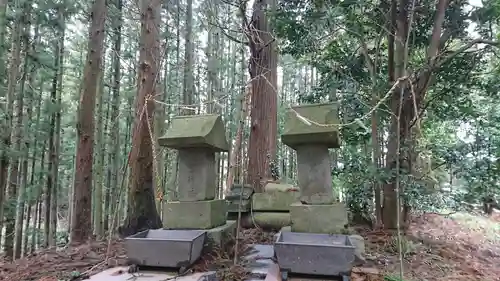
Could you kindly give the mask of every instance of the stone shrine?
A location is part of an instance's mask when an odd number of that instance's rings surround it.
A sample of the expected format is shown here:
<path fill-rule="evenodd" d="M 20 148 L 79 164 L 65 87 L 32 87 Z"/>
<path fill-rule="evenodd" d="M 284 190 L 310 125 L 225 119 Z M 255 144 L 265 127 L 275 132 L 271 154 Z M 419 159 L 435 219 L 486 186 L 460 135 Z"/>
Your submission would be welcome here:
<path fill-rule="evenodd" d="M 337 110 L 334 104 L 310 104 L 293 107 L 287 112 L 284 131 L 282 135 L 282 142 L 296 151 L 297 155 L 297 163 L 298 183 L 300 190 L 300 202 L 290 204 L 291 230 L 295 232 L 322 233 L 341 233 L 348 221 L 346 207 L 334 196 L 332 182 L 329 148 L 340 148 L 338 127 L 327 124 L 338 124 Z"/>
<path fill-rule="evenodd" d="M 177 201 L 166 202 L 163 209 L 163 215 L 164 229 L 198 229 L 206 230 L 209 238 L 216 244 L 220 244 L 225 235 L 233 235 L 235 230 L 235 221 L 227 221 L 227 205 L 225 199 L 216 199 L 217 184 L 216 179 L 216 152 L 227 152 L 229 147 L 226 137 L 225 127 L 220 115 L 199 115 L 179 116 L 172 119 L 171 124 L 165 135 L 159 139 L 159 145 L 177 149 L 179 154 L 178 173 L 178 188 Z"/>

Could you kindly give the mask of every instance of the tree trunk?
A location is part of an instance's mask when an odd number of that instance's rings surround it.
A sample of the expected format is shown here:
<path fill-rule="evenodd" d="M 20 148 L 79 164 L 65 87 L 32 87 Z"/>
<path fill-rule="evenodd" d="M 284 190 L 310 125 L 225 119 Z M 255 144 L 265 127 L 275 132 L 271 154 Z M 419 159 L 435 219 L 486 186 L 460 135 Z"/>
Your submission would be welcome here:
<path fill-rule="evenodd" d="M 97 101 L 98 105 L 97 116 L 97 128 L 95 136 L 97 141 L 95 141 L 97 149 L 95 149 L 94 158 L 96 168 L 93 170 L 95 171 L 94 202 L 93 206 L 94 210 L 94 221 L 93 219 L 94 233 L 99 241 L 103 236 L 103 197 L 103 191 L 104 163 L 103 159 L 104 131 L 104 125 L 105 121 L 104 112 L 104 105 L 105 101 L 104 97 L 105 93 L 104 82 L 104 73 L 101 69 L 97 90 L 96 93 L 98 97 Z M 104 59 L 102 64 L 105 65 Z"/>
<path fill-rule="evenodd" d="M 441 37 L 445 13 L 448 4 L 448 0 L 439 0 L 436 6 L 436 14 L 427 53 L 427 65 L 413 81 L 408 80 L 400 83 L 397 90 L 392 93 L 391 102 L 391 110 L 392 114 L 386 158 L 386 168 L 394 171 L 399 157 L 400 171 L 412 172 L 413 163 L 417 156 L 415 149 L 416 140 L 412 131 L 412 127 L 416 116 L 415 111 L 419 112 L 433 73 L 440 45 L 446 42 Z M 393 58 L 393 66 L 389 65 L 389 78 L 394 70 L 394 78 L 403 78 L 406 74 L 406 58 L 408 52 L 405 48 L 410 23 L 408 13 L 408 9 L 401 9 L 401 7 L 408 7 L 410 3 L 408 0 L 400 0 L 399 7 L 399 13 L 396 12 L 396 4 L 392 3 L 391 10 L 391 22 L 395 23 L 395 29 L 394 48 L 390 47 L 389 52 L 393 49 L 394 53 L 389 53 L 390 62 Z M 400 185 L 400 190 L 396 191 L 396 184 L 399 179 L 396 175 L 383 187 L 383 205 L 382 214 L 384 227 L 388 229 L 396 229 L 398 224 L 395 214 L 400 213 L 400 227 L 406 227 L 406 220 L 409 213 L 409 206 L 401 198 L 399 207 L 397 203 L 397 194 L 403 194 L 404 189 Z M 401 153 L 401 148 L 405 148 L 406 153 Z M 410 90 L 410 83 L 412 83 L 413 90 Z M 402 94 L 404 98 L 400 99 Z"/>
<path fill-rule="evenodd" d="M 246 88 L 245 94 L 240 97 L 240 106 L 239 104 L 240 113 L 237 130 L 235 143 L 231 151 L 230 157 L 230 161 L 227 179 L 226 183 L 227 191 L 229 191 L 234 182 L 234 177 L 236 168 L 240 166 L 238 162 L 238 155 L 240 155 L 245 121 L 247 118 L 247 108 L 251 93 L 251 85 Z"/>
<path fill-rule="evenodd" d="M 113 72 L 112 105 L 110 125 L 111 131 L 108 147 L 109 154 L 108 165 L 108 170 L 110 174 L 110 178 L 108 188 L 106 195 L 108 199 L 105 201 L 109 202 L 105 206 L 105 218 L 104 223 L 105 227 L 109 227 L 108 217 L 112 220 L 115 212 L 114 203 L 110 201 L 115 198 L 119 187 L 118 176 L 120 169 L 119 157 L 120 153 L 120 128 L 118 119 L 120 112 L 120 90 L 121 70 L 120 65 L 121 43 L 122 39 L 121 35 L 122 23 L 122 8 L 123 4 L 122 0 L 116 0 L 115 4 L 118 12 L 113 19 L 113 58 L 112 56 Z"/>
<path fill-rule="evenodd" d="M 0 189 L 4 189 L 3 187 L 7 186 L 7 175 L 9 164 L 9 157 L 7 151 L 11 145 L 11 137 L 13 126 L 13 120 L 15 116 L 18 121 L 23 113 L 18 111 L 20 107 L 22 111 L 22 102 L 17 104 L 17 112 L 16 116 L 13 115 L 14 101 L 14 95 L 18 80 L 21 56 L 21 36 L 25 20 L 23 16 L 18 16 L 15 21 L 12 39 L 11 58 L 10 69 L 8 74 L 7 95 L 7 105 L 5 109 L 5 118 L 2 138 L 3 138 L 2 160 L 0 162 Z M 12 208 L 8 208 L 5 217 L 7 218 L 6 233 L 4 249 L 6 257 L 12 258 L 13 254 L 15 221 L 15 212 Z M 18 161 L 18 157 L 13 156 L 10 175 L 10 182 L 7 195 L 8 200 L 17 200 Z M 15 122 L 15 126 L 14 139 L 17 145 L 19 135 L 17 132 L 20 128 L 19 122 Z M 15 11 L 22 14 L 21 7 L 16 7 Z M 18 152 L 20 147 L 18 147 Z"/>
<path fill-rule="evenodd" d="M 45 162 L 45 154 L 46 140 L 44 140 L 40 154 L 41 154 L 40 167 L 38 171 L 38 175 L 37 180 L 38 181 L 36 194 L 35 207 L 35 215 L 33 223 L 33 231 L 31 235 L 31 244 L 30 253 L 33 253 L 35 251 L 36 247 L 38 233 L 41 229 L 37 226 L 40 225 L 41 217 L 39 216 L 41 207 L 40 208 L 41 203 L 42 187 L 43 177 L 44 173 L 43 173 Z M 40 90 L 36 108 L 36 120 L 35 127 L 36 131 L 35 135 L 34 154 L 37 150 L 37 144 L 39 135 L 40 125 L 40 121 L 42 100 L 43 82 L 40 82 L 39 88 Z M 35 169 L 36 157 L 34 157 L 31 168 L 32 172 L 30 183 L 31 186 L 34 186 L 34 182 L 35 178 L 34 173 Z"/>
<path fill-rule="evenodd" d="M 98 81 L 100 75 L 103 45 L 105 34 L 105 24 L 107 8 L 105 0 L 94 0 L 92 8 L 87 60 L 85 67 L 78 119 L 77 130 L 78 139 L 74 188 L 74 196 L 71 233 L 71 243 L 82 243 L 89 239 L 92 233 L 91 214 L 92 171 L 94 126 L 94 117 L 96 93 Z"/>
<path fill-rule="evenodd" d="M 22 165 L 23 174 L 25 177 L 24 182 L 27 183 L 30 148 L 31 143 L 30 138 L 34 137 L 34 144 L 32 147 L 30 175 L 29 186 L 33 187 L 35 175 L 35 167 L 37 156 L 37 145 L 38 141 L 37 139 L 38 135 L 39 115 L 40 109 L 37 108 L 36 124 L 34 127 L 33 125 L 34 89 L 30 87 L 28 91 L 29 95 L 28 97 L 27 108 L 28 132 L 25 132 L 25 147 L 26 145 L 25 157 Z M 39 197 L 32 194 L 27 195 L 27 202 L 28 204 L 26 212 L 25 232 L 23 238 L 23 252 L 25 256 L 28 254 L 28 230 L 30 226 L 31 217 L 32 217 L 33 204 L 36 204 L 36 200 L 33 199 Z M 35 46 L 40 43 L 39 29 L 39 25 L 36 25 L 34 34 L 33 43 L 31 49 L 33 53 L 36 51 Z M 34 85 L 35 77 L 37 73 L 37 66 L 32 66 L 28 81 L 29 85 Z M 29 35 L 29 28 L 25 30 Z M 32 136 L 31 132 L 34 130 L 36 131 Z"/>
<path fill-rule="evenodd" d="M 7 179 L 8 159 L 6 153 L 6 149 L 2 149 L 2 151 L 0 154 L 0 241 L 2 241 L 2 237 L 4 221 L 4 205 L 6 189 Z M 6 0 L 0 0 L 0 60 L 5 61 L 7 60 L 4 58 L 5 50 L 7 49 L 5 43 L 5 36 L 7 24 L 6 15 L 7 3 L 9 2 Z M 6 73 L 6 63 L 0 65 L 0 98 L 7 96 L 4 90 Z M 7 139 L 1 138 L 2 145 L 6 145 L 5 140 Z M 5 111 L 8 117 L 9 111 Z M 11 126 L 9 123 L 5 126 Z"/>
<path fill-rule="evenodd" d="M 28 160 L 30 148 L 30 139 L 28 135 L 31 131 L 30 128 L 32 120 L 32 107 L 33 91 L 30 87 L 26 92 L 26 118 L 19 117 L 18 122 L 23 122 L 24 126 L 21 128 L 19 141 L 23 141 L 22 148 L 23 154 L 20 167 L 21 172 L 18 190 L 17 207 L 16 214 L 14 259 L 20 258 L 23 252 L 23 226 L 25 211 L 25 202 L 27 199 L 26 193 L 28 174 Z M 23 77 L 21 80 L 21 92 L 24 96 L 26 80 L 30 86 L 33 84 L 34 74 L 35 69 L 32 65 L 31 59 L 27 55 L 25 56 Z M 25 19 L 23 38 L 26 53 L 30 52 L 34 52 L 34 44 L 28 47 L 31 25 L 29 24 L 30 20 L 27 15 Z M 24 11 L 25 13 L 29 14 L 31 9 L 31 3 L 27 2 Z M 33 40 L 35 43 L 38 39 L 38 33 L 36 30 Z M 29 225 L 29 212 L 26 221 L 26 230 Z M 28 206 L 30 203 L 29 198 L 28 200 Z"/>
<path fill-rule="evenodd" d="M 154 131 L 153 124 L 155 103 L 151 99 L 156 95 L 158 67 L 160 61 L 159 50 L 159 29 L 161 4 L 159 0 L 150 0 L 141 2 L 141 47 L 140 51 L 137 95 L 135 105 L 135 119 L 132 134 L 132 145 L 130 157 L 129 195 L 128 202 L 127 217 L 123 226 L 119 228 L 119 233 L 123 236 L 132 235 L 142 230 L 160 228 L 162 224 L 155 205 L 154 191 L 152 137 L 149 133 Z"/>
<path fill-rule="evenodd" d="M 65 20 L 63 8 L 59 6 L 58 13 L 58 17 L 60 24 L 58 32 L 58 39 L 55 56 L 57 56 L 56 73 L 55 77 L 56 81 L 56 87 L 55 89 L 56 93 L 54 118 L 55 120 L 54 136 L 53 155 L 50 157 L 54 157 L 50 161 L 52 164 L 52 169 L 50 172 L 52 176 L 52 191 L 50 207 L 51 207 L 50 214 L 50 223 L 49 234 L 50 232 L 49 246 L 56 246 L 57 227 L 58 215 L 58 201 L 59 179 L 59 167 L 60 147 L 61 143 L 60 139 L 61 135 L 61 106 L 63 70 L 64 48 L 65 30 L 65 26 L 64 22 Z"/>
<path fill-rule="evenodd" d="M 183 103 L 185 107 L 181 114 L 184 115 L 190 115 L 196 113 L 193 107 L 194 105 L 194 83 L 193 64 L 194 48 L 192 40 L 193 40 L 193 0 L 187 0 L 186 15 L 186 20 L 185 27 L 186 25 L 185 46 L 185 54 L 184 58 L 185 62 L 184 67 L 183 94 Z"/>
<path fill-rule="evenodd" d="M 248 32 L 250 52 L 251 53 L 249 70 L 252 81 L 251 109 L 250 113 L 251 119 L 251 127 L 248 154 L 248 177 L 247 181 L 253 186 L 256 192 L 263 192 L 263 186 L 267 180 L 271 179 L 270 166 L 272 162 L 275 162 L 276 156 L 277 128 L 277 57 L 276 44 L 271 33 L 271 28 L 266 14 L 269 7 L 274 8 L 273 0 L 256 0 L 253 5 L 253 10 L 251 22 Z"/>

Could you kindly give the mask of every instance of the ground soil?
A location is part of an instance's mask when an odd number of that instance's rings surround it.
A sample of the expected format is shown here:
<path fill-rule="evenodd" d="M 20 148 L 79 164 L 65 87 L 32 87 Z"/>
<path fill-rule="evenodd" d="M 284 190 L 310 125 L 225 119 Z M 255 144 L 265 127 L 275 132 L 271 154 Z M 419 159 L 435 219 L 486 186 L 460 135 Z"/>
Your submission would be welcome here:
<path fill-rule="evenodd" d="M 403 256 L 402 261 L 405 280 L 474 281 L 500 281 L 500 231 L 495 239 L 495 232 L 480 225 L 474 225 L 454 217 L 435 214 L 427 214 L 413 218 L 410 229 L 402 239 Z M 55 250 L 43 250 L 14 262 L 0 261 L 0 280 L 19 281 L 31 280 L 40 281 L 77 280 L 76 276 L 89 275 L 110 267 L 126 264 L 126 255 L 122 240 L 113 240 L 109 247 L 110 251 L 107 256 L 108 245 L 106 241 L 89 243 L 84 245 Z M 376 281 L 383 280 L 395 281 L 399 280 L 388 276 L 398 276 L 401 262 L 398 253 L 398 241 L 393 233 L 357 228 L 366 241 L 366 263 L 353 269 L 352 281 Z M 249 243 L 272 243 L 272 233 L 265 233 L 258 229 L 243 230 L 240 236 L 239 251 L 241 255 Z M 232 258 L 232 254 L 211 252 L 206 254 L 193 269 L 197 271 L 211 270 L 216 263 L 220 266 L 221 261 L 229 265 Z M 476 219 L 500 226 L 500 214 L 495 214 L 488 218 L 483 217 Z M 241 268 L 231 268 L 233 278 L 242 273 Z M 226 250 L 234 251 L 234 243 Z"/>
<path fill-rule="evenodd" d="M 399 244 L 395 234 L 382 231 L 359 230 L 366 240 L 367 264 L 360 269 L 361 273 L 365 267 L 369 271 L 375 267 L 380 271 L 378 276 L 368 274 L 354 274 L 353 281 L 365 281 L 384 280 L 400 280 L 396 278 L 387 279 L 387 276 L 399 277 L 400 266 L 402 261 L 405 280 L 448 281 L 500 281 L 500 232 L 496 232 L 498 236 L 490 235 L 491 229 L 470 224 L 452 216 L 445 216 L 438 214 L 425 214 L 412 219 L 411 227 L 402 239 L 403 256 L 401 260 L 398 252 Z M 487 225 L 489 220 L 494 225 L 500 223 L 500 214 L 497 213 L 490 217 L 477 216 L 476 220 L 483 220 Z"/>

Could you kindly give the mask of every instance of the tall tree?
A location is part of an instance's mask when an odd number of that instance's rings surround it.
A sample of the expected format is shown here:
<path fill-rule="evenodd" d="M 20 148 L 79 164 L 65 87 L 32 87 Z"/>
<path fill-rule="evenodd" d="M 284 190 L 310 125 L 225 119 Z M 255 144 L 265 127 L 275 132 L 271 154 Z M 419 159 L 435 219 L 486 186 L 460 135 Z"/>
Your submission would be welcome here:
<path fill-rule="evenodd" d="M 76 157 L 73 204 L 72 221 L 71 233 L 70 238 L 72 243 L 80 243 L 89 239 L 92 234 L 91 209 L 92 187 L 93 143 L 94 135 L 94 117 L 98 80 L 100 76 L 103 46 L 105 35 L 105 25 L 107 8 L 105 0 L 95 0 L 92 6 L 87 58 L 84 71 L 83 81 L 77 125 L 77 136 L 78 140 Z"/>
<path fill-rule="evenodd" d="M 140 47 L 139 70 L 137 82 L 137 93 L 135 105 L 135 118 L 132 133 L 132 144 L 129 161 L 130 168 L 127 216 L 123 226 L 118 230 L 122 236 L 127 236 L 145 229 L 156 229 L 162 226 L 161 220 L 156 208 L 155 201 L 153 166 L 154 117 L 155 107 L 154 98 L 156 94 L 160 61 L 160 40 L 159 36 L 161 3 L 159 0 L 146 0 L 141 2 L 141 30 Z"/>
<path fill-rule="evenodd" d="M 418 137 L 416 132 L 418 120 L 414 120 L 420 112 L 435 69 L 446 60 L 450 58 L 448 55 L 438 59 L 439 52 L 451 35 L 449 32 L 442 33 L 446 10 L 449 4 L 447 0 L 439 0 L 436 5 L 435 15 L 427 49 L 426 64 L 412 79 L 406 80 L 409 51 L 409 34 L 415 11 L 415 5 L 410 5 L 410 0 L 392 0 L 390 14 L 392 23 L 391 28 L 393 30 L 388 41 L 393 43 L 395 47 L 390 47 L 388 56 L 393 65 L 389 65 L 389 77 L 394 81 L 400 78 L 400 84 L 396 90 L 391 93 L 391 120 L 389 132 L 390 134 L 387 149 L 386 166 L 392 170 L 404 169 L 414 174 L 416 160 L 418 156 L 416 150 L 416 141 Z M 398 198 L 402 191 L 400 183 L 399 171 L 397 171 L 388 183 L 384 185 L 382 216 L 384 227 L 390 229 L 395 229 L 399 226 L 403 226 L 409 213 L 409 205 L 404 202 L 398 202 Z M 392 34 L 396 35 L 392 39 Z"/>
<path fill-rule="evenodd" d="M 5 190 L 6 188 L 6 178 L 7 172 L 6 168 L 8 164 L 4 150 L 2 150 L 0 157 L 0 218 L 3 218 Z M 7 24 L 6 18 L 7 0 L 0 0 L 0 60 L 4 60 L 4 56 L 6 48 L 5 43 L 5 36 Z M 0 78 L 0 97 L 5 97 L 6 95 L 4 88 L 5 84 L 5 78 Z M 5 64 L 0 64 L 0 76 L 5 77 L 5 72 L 6 68 Z M 3 219 L 0 219 L 0 230 L 4 229 L 3 228 Z M 2 239 L 2 231 L 0 231 L 0 242 Z M 1 147 L 3 148 L 3 144 L 0 143 L 2 145 Z"/>
<path fill-rule="evenodd" d="M 14 170 L 14 165 L 11 169 L 11 184 L 17 184 L 17 201 L 15 223 L 14 259 L 20 258 L 22 251 L 22 239 L 24 215 L 25 192 L 27 183 L 27 158 L 29 154 L 29 143 L 27 134 L 30 120 L 30 117 L 23 117 L 31 114 L 30 102 L 32 98 L 31 89 L 27 89 L 27 85 L 32 79 L 32 63 L 27 53 L 32 51 L 32 46 L 29 46 L 31 25 L 30 24 L 31 20 L 29 15 L 32 5 L 31 1 L 27 1 L 24 5 L 24 12 L 23 21 L 24 19 L 22 38 L 25 53 L 23 67 L 24 70 L 21 78 L 17 102 L 16 117 L 16 129 L 14 135 L 16 150 L 23 151 L 22 157 L 18 158 L 12 162 L 20 161 Z M 12 173 L 18 173 L 17 181 L 13 181 Z M 25 116 L 24 109 L 27 113 Z M 24 105 L 26 101 L 26 107 Z"/>
<path fill-rule="evenodd" d="M 248 151 L 248 177 L 247 181 L 252 185 L 257 192 L 261 192 L 266 181 L 271 178 L 271 166 L 274 162 L 276 158 L 277 126 L 277 63 L 278 59 L 275 40 L 272 34 L 271 26 L 267 14 L 268 9 L 274 9 L 274 0 L 255 0 L 253 6 L 253 10 L 250 23 L 246 24 L 250 51 L 250 61 L 249 70 L 252 81 L 251 108 L 250 114 L 251 120 L 251 127 Z"/>
<path fill-rule="evenodd" d="M 18 82 L 19 70 L 21 59 L 21 44 L 22 40 L 21 36 L 25 22 L 24 16 L 22 16 L 24 12 L 22 7 L 18 1 L 16 1 L 15 12 L 19 14 L 16 18 L 12 37 L 11 66 L 8 73 L 7 94 L 7 102 L 5 110 L 4 126 L 2 145 L 2 159 L 0 162 L 0 186 L 7 186 L 7 175 L 9 164 L 9 157 L 7 151 L 11 145 L 11 139 L 14 117 L 20 118 L 19 110 L 20 106 L 22 111 L 22 102 L 19 104 L 23 97 L 18 98 L 17 114 L 13 115 L 15 92 Z M 5 252 L 7 257 L 13 257 L 14 236 L 13 233 L 15 229 L 14 208 L 14 204 L 7 204 L 9 212 L 5 213 L 8 219 L 6 229 Z M 12 167 L 10 175 L 11 182 L 8 186 L 7 198 L 13 202 L 17 199 L 18 159 L 16 156 L 12 162 Z M 17 138 L 16 134 L 14 137 Z"/>
<path fill-rule="evenodd" d="M 186 28 L 185 41 L 184 68 L 183 91 L 183 104 L 187 107 L 192 107 L 194 104 L 194 62 L 194 55 L 193 32 L 193 0 L 187 0 L 185 28 Z M 184 108 L 182 114 L 185 115 L 195 114 L 197 112 L 192 108 Z"/>
<path fill-rule="evenodd" d="M 113 223 L 114 221 L 115 207 L 117 204 L 111 200 L 117 200 L 115 196 L 118 189 L 119 158 L 120 146 L 120 129 L 118 117 L 120 112 L 120 79 L 121 81 L 120 57 L 122 41 L 122 10 L 123 4 L 122 0 L 116 0 L 115 3 L 116 9 L 116 13 L 113 17 L 113 50 L 112 63 L 113 67 L 112 82 L 112 96 L 111 100 L 112 105 L 110 125 L 111 130 L 108 147 L 109 151 L 108 166 L 108 187 L 106 191 L 106 199 L 104 225 L 107 229 L 109 225 L 109 217 Z"/>

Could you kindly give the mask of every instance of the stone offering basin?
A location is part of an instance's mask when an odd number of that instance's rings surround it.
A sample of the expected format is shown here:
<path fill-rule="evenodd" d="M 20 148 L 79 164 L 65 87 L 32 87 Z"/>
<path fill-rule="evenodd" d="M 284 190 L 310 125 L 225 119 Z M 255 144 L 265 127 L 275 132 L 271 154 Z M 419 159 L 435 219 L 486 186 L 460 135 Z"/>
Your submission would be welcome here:
<path fill-rule="evenodd" d="M 284 232 L 282 231 L 279 235 L 274 246 L 277 261 L 282 272 L 317 275 L 331 276 L 348 275 L 352 268 L 355 257 L 355 248 L 352 244 L 348 236 L 344 235 L 317 234 L 313 233 Z"/>
<path fill-rule="evenodd" d="M 157 229 L 153 230 L 148 230 L 140 232 L 125 239 L 125 246 L 128 258 L 131 263 L 142 266 L 177 268 L 186 268 L 192 265 L 200 257 L 206 238 L 206 231 L 200 230 L 172 230 Z"/>

